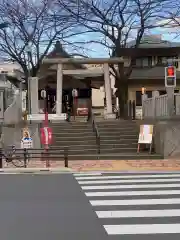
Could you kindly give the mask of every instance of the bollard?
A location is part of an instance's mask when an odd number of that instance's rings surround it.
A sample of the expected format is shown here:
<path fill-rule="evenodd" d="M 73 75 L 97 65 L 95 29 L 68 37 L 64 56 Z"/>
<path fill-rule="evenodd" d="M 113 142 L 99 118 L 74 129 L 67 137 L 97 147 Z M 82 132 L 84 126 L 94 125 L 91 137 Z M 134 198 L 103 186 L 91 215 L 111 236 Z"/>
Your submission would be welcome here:
<path fill-rule="evenodd" d="M 3 152 L 1 147 L 0 150 L 0 168 L 3 168 Z"/>
<path fill-rule="evenodd" d="M 64 165 L 67 169 L 68 167 L 68 149 L 66 148 L 64 148 Z"/>
<path fill-rule="evenodd" d="M 27 168 L 27 166 L 28 154 L 27 149 L 24 149 L 24 167 Z"/>
<path fill-rule="evenodd" d="M 45 149 L 46 163 L 46 168 L 49 168 L 50 167 L 50 163 L 49 158 L 50 157 L 49 154 L 49 149 L 47 144 Z"/>
<path fill-rule="evenodd" d="M 136 118 L 136 104 L 135 99 L 132 103 L 132 112 L 133 110 L 132 116 L 133 114 L 132 119 L 135 120 Z"/>
<path fill-rule="evenodd" d="M 130 99 L 128 106 L 128 118 L 131 119 L 132 119 L 132 103 Z"/>

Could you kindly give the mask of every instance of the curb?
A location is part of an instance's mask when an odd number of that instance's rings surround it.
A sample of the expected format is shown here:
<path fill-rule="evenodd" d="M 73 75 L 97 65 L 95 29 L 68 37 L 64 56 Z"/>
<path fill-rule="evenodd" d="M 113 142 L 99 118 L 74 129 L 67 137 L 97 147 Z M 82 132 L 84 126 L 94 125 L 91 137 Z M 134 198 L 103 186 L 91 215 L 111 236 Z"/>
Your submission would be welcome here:
<path fill-rule="evenodd" d="M 15 173 L 19 174 L 20 173 L 24 174 L 25 173 L 29 174 L 36 173 L 71 173 L 72 171 L 72 169 L 68 168 L 58 168 L 60 169 L 54 168 L 37 168 L 39 169 L 35 168 L 9 168 L 5 169 L 0 169 L 0 174 L 5 174 L 5 173 L 9 174 L 10 173 Z"/>
<path fill-rule="evenodd" d="M 135 173 L 142 174 L 140 173 L 145 174 L 151 173 L 150 174 L 160 173 L 158 174 L 163 173 L 180 173 L 180 170 L 176 170 L 172 171 L 171 169 L 171 171 L 167 170 L 153 170 L 155 171 L 149 170 L 144 171 L 134 170 L 135 171 L 129 170 L 131 171 L 125 170 L 114 171 L 110 171 L 106 170 L 108 171 L 103 170 L 101 171 L 102 170 L 96 171 L 98 170 L 94 171 L 89 171 L 90 170 L 86 171 L 78 171 L 80 172 L 76 171 L 76 172 L 73 171 L 70 173 L 74 174 L 78 174 L 76 175 L 81 174 L 88 175 L 89 173 L 94 174 L 98 174 L 102 173 L 103 175 L 104 173 L 108 174 L 106 173 L 113 174 L 119 173 L 122 174 L 124 173 L 129 174 L 127 173 L 131 174 Z"/>
<path fill-rule="evenodd" d="M 170 173 L 180 173 L 180 170 L 173 170 L 175 171 L 169 170 L 146 170 L 118 170 L 114 171 L 104 170 L 97 170 L 79 171 L 75 171 L 72 169 L 68 168 L 64 169 L 60 168 L 61 169 L 55 169 L 51 168 L 47 169 L 42 168 L 38 169 L 17 168 L 16 168 L 11 168 L 7 169 L 0 169 L 0 175 L 3 174 L 31 174 L 38 173 L 43 174 L 41 173 L 64 174 L 71 174 L 75 175 L 82 174 L 86 175 L 91 174 L 136 174 L 134 173 L 141 174 L 154 174 L 159 173 L 157 174 Z"/>

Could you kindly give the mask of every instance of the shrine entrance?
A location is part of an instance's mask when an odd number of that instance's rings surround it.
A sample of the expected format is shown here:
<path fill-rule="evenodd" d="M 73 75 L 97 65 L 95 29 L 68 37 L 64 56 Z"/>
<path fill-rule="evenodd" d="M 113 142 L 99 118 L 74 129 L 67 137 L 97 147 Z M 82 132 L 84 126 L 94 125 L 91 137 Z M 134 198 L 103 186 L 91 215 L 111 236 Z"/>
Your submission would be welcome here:
<path fill-rule="evenodd" d="M 72 115 L 77 115 L 77 109 L 80 108 L 88 108 L 89 104 L 89 103 L 91 100 L 91 88 L 77 89 L 79 88 L 76 89 L 78 93 L 78 96 L 76 100 L 76 103 L 73 102 L 73 98 L 72 94 L 73 88 L 67 88 L 62 90 L 62 113 L 67 113 L 68 104 L 71 110 L 71 112 Z M 44 99 L 42 98 L 41 93 L 42 90 L 40 89 L 38 93 L 39 95 L 39 100 L 42 101 L 41 108 L 41 112 L 44 112 L 45 105 L 46 103 L 46 109 L 47 109 L 49 114 L 55 114 L 56 112 L 56 94 L 57 90 L 48 86 L 45 87 L 45 88 L 47 95 L 47 96 L 44 104 Z"/>
<path fill-rule="evenodd" d="M 59 58 L 50 58 L 52 59 L 45 58 L 43 61 L 43 65 L 49 72 L 46 78 L 43 78 L 43 82 L 36 77 L 32 79 L 31 84 L 31 120 L 41 119 L 44 117 L 39 115 L 39 104 L 41 107 L 41 103 L 37 104 L 38 100 L 38 89 L 40 90 L 46 86 L 45 81 L 47 80 L 46 84 L 52 82 L 47 99 L 48 111 L 52 112 L 49 116 L 49 120 L 62 120 L 66 119 L 66 101 L 69 101 L 70 106 L 73 105 L 74 113 L 78 115 L 79 113 L 78 109 L 81 108 L 81 109 L 88 108 L 90 112 L 92 104 L 91 99 L 92 94 L 91 91 L 92 87 L 92 83 L 96 81 L 102 83 L 104 79 L 106 108 L 104 112 L 104 117 L 107 119 L 113 119 L 117 116 L 113 113 L 112 102 L 112 94 L 110 77 L 109 68 L 109 64 L 116 64 L 124 62 L 122 58 L 95 59 Z M 102 64 L 103 68 L 97 71 L 93 71 L 86 68 L 72 69 L 66 69 L 70 64 L 74 66 L 78 65 L 83 66 L 83 64 Z M 76 104 L 73 104 L 72 99 L 72 89 L 76 89 L 78 91 L 78 95 Z M 56 76 L 52 81 L 49 79 L 53 71 L 56 71 Z M 55 105 L 55 112 L 53 112 L 52 105 Z M 40 89 L 38 84 L 39 80 L 41 82 Z M 64 81 L 62 80 L 64 75 Z"/>

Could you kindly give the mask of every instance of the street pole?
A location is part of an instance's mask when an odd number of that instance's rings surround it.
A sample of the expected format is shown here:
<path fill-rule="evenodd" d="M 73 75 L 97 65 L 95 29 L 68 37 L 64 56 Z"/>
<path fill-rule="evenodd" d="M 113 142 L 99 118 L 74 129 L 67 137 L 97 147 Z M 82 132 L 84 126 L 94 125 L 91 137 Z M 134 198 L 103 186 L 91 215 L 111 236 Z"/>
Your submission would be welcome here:
<path fill-rule="evenodd" d="M 47 131 L 48 127 L 48 116 L 47 101 L 47 92 L 46 90 L 46 95 L 44 99 L 44 112 L 45 116 L 44 127 L 46 133 L 45 134 L 47 139 L 48 137 L 48 129 Z M 49 145 L 47 140 L 45 145 L 46 159 L 46 168 L 50 167 L 49 156 Z"/>
<path fill-rule="evenodd" d="M 77 105 L 78 97 L 78 93 L 77 89 L 73 89 L 72 91 L 73 103 L 73 109 L 74 121 L 76 119 L 76 115 Z"/>
<path fill-rule="evenodd" d="M 46 168 L 50 167 L 49 154 L 49 143 L 48 145 L 49 140 L 48 137 L 49 139 L 48 132 L 48 112 L 47 101 L 48 97 L 47 92 L 48 94 L 47 90 L 46 88 L 46 90 L 42 90 L 41 93 L 42 98 L 43 96 L 44 102 L 44 123 L 45 139 L 45 145 L 44 143 L 45 148 L 46 164 Z"/>
<path fill-rule="evenodd" d="M 167 108 L 168 116 L 171 117 L 174 115 L 175 111 L 175 104 L 174 91 L 176 87 L 176 67 L 172 65 L 172 62 L 169 62 L 168 65 L 168 67 L 165 67 L 165 84 L 167 96 Z"/>
<path fill-rule="evenodd" d="M 19 84 L 20 92 L 20 98 L 19 96 L 20 104 L 19 102 L 20 106 L 20 115 L 22 119 L 22 79 L 20 79 L 20 86 Z"/>
<path fill-rule="evenodd" d="M 27 89 L 28 95 L 28 113 L 30 116 L 31 112 L 31 105 L 30 92 L 31 94 L 30 85 L 30 80 L 31 74 L 30 70 L 31 72 L 30 65 L 30 49 L 28 45 L 27 55 L 28 53 L 28 91 Z"/>

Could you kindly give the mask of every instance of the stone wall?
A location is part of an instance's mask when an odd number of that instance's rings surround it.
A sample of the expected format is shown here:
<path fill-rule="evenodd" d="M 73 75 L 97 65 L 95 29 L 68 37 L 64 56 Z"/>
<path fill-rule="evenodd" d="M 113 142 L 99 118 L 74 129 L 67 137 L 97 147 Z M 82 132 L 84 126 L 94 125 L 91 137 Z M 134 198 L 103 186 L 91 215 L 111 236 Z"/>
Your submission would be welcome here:
<path fill-rule="evenodd" d="M 16 91 L 15 96 L 14 94 L 14 99 L 11 105 L 5 110 L 4 115 L 4 123 L 9 125 L 12 124 L 19 124 L 21 122 L 22 118 L 22 112 L 21 108 L 22 104 L 21 96 L 19 91 Z"/>
<path fill-rule="evenodd" d="M 168 121 L 160 121 L 156 123 L 155 128 L 155 142 L 156 152 L 157 152 L 164 155 L 164 158 L 179 157 L 180 157 L 180 121 L 174 120 L 170 120 Z"/>
<path fill-rule="evenodd" d="M 137 121 L 138 126 L 139 125 L 142 124 L 150 124 L 154 125 L 154 138 L 153 136 L 154 141 L 154 145 L 156 153 L 161 154 L 165 158 L 169 158 L 180 157 L 180 119 L 171 119 L 167 120 L 159 121 L 151 120 L 147 120 Z"/>
<path fill-rule="evenodd" d="M 20 124 L 10 125 L 5 125 L 2 127 L 2 131 L 1 140 L 3 147 L 6 147 L 11 145 L 15 145 L 17 147 L 15 148 L 20 148 L 22 136 L 22 132 L 24 125 L 23 123 L 18 123 Z M 34 124 L 29 124 L 28 126 L 31 136 L 33 140 L 33 147 L 38 149 L 41 148 L 40 137 L 39 128 L 39 124 L 37 123 L 32 123 Z"/>

